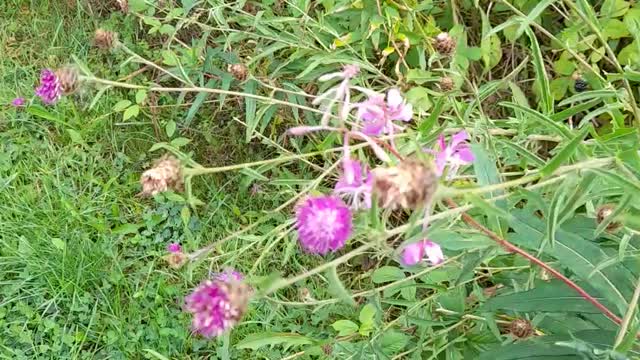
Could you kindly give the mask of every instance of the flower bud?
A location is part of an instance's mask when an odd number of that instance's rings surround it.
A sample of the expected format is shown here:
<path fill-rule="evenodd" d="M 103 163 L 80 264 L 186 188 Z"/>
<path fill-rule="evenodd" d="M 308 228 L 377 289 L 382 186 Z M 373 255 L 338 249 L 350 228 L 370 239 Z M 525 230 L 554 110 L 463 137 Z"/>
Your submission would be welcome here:
<path fill-rule="evenodd" d="M 439 84 L 438 84 L 440 89 L 444 92 L 448 92 L 454 89 L 454 82 L 452 78 L 447 76 L 440 78 Z"/>
<path fill-rule="evenodd" d="M 446 32 L 442 32 L 436 36 L 435 43 L 435 47 L 438 52 L 442 55 L 450 55 L 454 53 L 456 46 L 456 41 Z"/>

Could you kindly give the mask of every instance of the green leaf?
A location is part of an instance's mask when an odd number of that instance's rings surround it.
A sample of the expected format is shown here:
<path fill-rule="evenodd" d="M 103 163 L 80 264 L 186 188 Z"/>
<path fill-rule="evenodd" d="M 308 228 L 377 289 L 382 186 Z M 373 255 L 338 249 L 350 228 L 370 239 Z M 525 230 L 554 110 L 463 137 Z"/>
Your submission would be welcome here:
<path fill-rule="evenodd" d="M 554 171 L 564 163 L 575 153 L 583 139 L 584 139 L 591 129 L 591 126 L 585 126 L 572 140 L 545 165 L 540 171 L 543 176 L 547 176 L 551 175 Z"/>
<path fill-rule="evenodd" d="M 335 267 L 331 267 L 326 273 L 328 284 L 328 289 L 330 293 L 334 296 L 338 298 L 342 301 L 350 305 L 355 305 L 355 302 L 351 294 L 345 287 L 339 278 Z"/>
<path fill-rule="evenodd" d="M 507 102 L 501 102 L 500 105 L 522 112 L 522 115 L 527 115 L 529 118 L 538 122 L 542 125 L 550 128 L 563 137 L 570 140 L 573 136 L 573 132 L 564 125 L 553 120 L 549 117 L 529 108 L 524 107 L 513 103 Z"/>
<path fill-rule="evenodd" d="M 628 1 L 620 0 L 605 0 L 602 5 L 600 11 L 600 15 L 605 18 L 611 18 L 620 17 L 624 15 L 629 10 L 630 4 Z"/>
<path fill-rule="evenodd" d="M 410 69 L 407 73 L 407 81 L 417 83 L 415 84 L 421 85 L 425 83 L 425 82 L 429 82 L 438 80 L 438 77 L 432 75 L 431 71 L 424 70 L 420 69 Z"/>
<path fill-rule="evenodd" d="M 143 351 L 150 355 L 159 360 L 168 360 L 170 359 L 166 357 L 154 350 L 150 349 L 146 348 L 148 349 L 143 349 Z"/>
<path fill-rule="evenodd" d="M 572 75 L 575 70 L 576 70 L 576 66 L 571 56 L 568 51 L 564 51 L 561 55 L 558 60 L 554 62 L 554 69 L 557 73 L 561 75 L 568 76 Z M 568 83 L 567 79 L 564 80 Z"/>
<path fill-rule="evenodd" d="M 67 129 L 67 131 L 73 143 L 78 144 L 84 144 L 84 141 L 82 136 L 78 131 L 71 129 Z"/>
<path fill-rule="evenodd" d="M 626 25 L 621 21 L 617 19 L 610 19 L 602 21 L 603 34 L 606 39 L 618 39 L 624 37 L 629 37 L 629 32 Z"/>
<path fill-rule="evenodd" d="M 169 120 L 165 126 L 165 130 L 166 134 L 168 137 L 172 137 L 174 134 L 176 130 L 177 126 L 176 122 L 172 120 Z"/>
<path fill-rule="evenodd" d="M 540 311 L 551 312 L 566 312 L 589 313 L 599 314 L 600 310 L 562 282 L 558 280 L 554 280 L 548 283 L 543 283 L 530 290 L 501 295 L 490 298 L 482 305 L 481 312 L 494 312 L 500 310 L 504 310 L 522 312 L 536 312 Z M 606 299 L 596 296 L 597 300 L 606 304 Z M 588 286 L 585 284 L 579 284 L 583 287 Z"/>
<path fill-rule="evenodd" d="M 334 330 L 338 332 L 338 336 L 346 336 L 351 335 L 357 332 L 359 328 L 359 326 L 355 323 L 349 320 L 339 320 L 330 325 L 332 326 Z"/>
<path fill-rule="evenodd" d="M 287 347 L 312 344 L 315 342 L 310 338 L 294 333 L 260 332 L 262 333 L 256 333 L 249 335 L 239 342 L 235 347 L 238 349 L 249 349 L 256 350 L 265 346 L 271 346 L 279 344 L 285 344 Z"/>
<path fill-rule="evenodd" d="M 147 97 L 147 91 L 143 89 L 141 89 L 137 91 L 135 97 L 137 105 L 138 104 L 142 104 L 145 100 Z"/>
<path fill-rule="evenodd" d="M 112 229 L 112 233 L 115 234 L 119 235 L 134 234 L 138 233 L 138 230 L 144 225 L 138 224 L 127 223 L 118 226 Z"/>
<path fill-rule="evenodd" d="M 183 137 L 180 137 L 176 138 L 171 141 L 171 145 L 177 148 L 179 148 L 186 145 L 191 142 L 191 140 Z"/>
<path fill-rule="evenodd" d="M 205 92 L 199 92 L 196 96 L 183 122 L 184 126 L 188 128 L 190 125 L 193 119 L 204 102 L 209 95 L 209 93 Z M 206 88 L 213 88 L 216 83 L 216 79 L 210 79 L 205 85 Z M 220 100 L 224 103 L 224 99 Z M 223 89 L 226 90 L 228 89 Z"/>
<path fill-rule="evenodd" d="M 55 247 L 59 250 L 64 250 L 66 246 L 66 244 L 62 239 L 58 238 L 52 238 L 51 241 L 54 246 Z"/>
<path fill-rule="evenodd" d="M 527 27 L 526 32 L 530 40 L 531 50 L 533 57 L 534 68 L 535 68 L 536 79 L 540 87 L 540 100 L 542 107 L 542 112 L 545 114 L 549 114 L 553 113 L 553 107 L 554 105 L 551 90 L 550 91 L 549 77 L 546 71 L 544 59 L 537 39 L 533 31 Z M 547 0 L 539 4 L 548 4 L 552 2 L 551 0 Z"/>
<path fill-rule="evenodd" d="M 374 271 L 371 277 L 372 281 L 377 284 L 382 283 L 400 280 L 405 278 L 405 275 L 403 271 L 397 267 L 391 266 L 382 266 Z"/>
<path fill-rule="evenodd" d="M 139 113 L 140 109 L 139 105 L 132 105 L 124 111 L 123 116 L 123 121 L 125 121 L 133 117 L 136 117 Z"/>
<path fill-rule="evenodd" d="M 408 103 L 414 106 L 417 110 L 422 111 L 427 111 L 431 108 L 432 104 L 429 98 L 428 91 L 430 91 L 426 88 L 418 86 L 412 88 L 404 95 Z"/>
<path fill-rule="evenodd" d="M 398 354 L 406 347 L 410 340 L 409 336 L 401 332 L 394 330 L 389 330 L 382 335 L 380 339 L 380 345 L 384 353 L 389 356 Z"/>
<path fill-rule="evenodd" d="M 561 100 L 565 96 L 567 91 L 569 87 L 570 81 L 566 78 L 559 78 L 557 79 L 553 79 L 550 83 L 550 89 L 552 93 L 553 99 L 557 101 Z"/>
<path fill-rule="evenodd" d="M 123 111 L 131 105 L 132 105 L 132 102 L 128 100 L 121 100 L 115 104 L 113 108 L 114 111 L 119 112 Z"/>
<path fill-rule="evenodd" d="M 176 66 L 179 62 L 177 55 L 172 51 L 170 50 L 163 50 L 162 52 L 163 62 L 165 65 L 172 66 Z"/>
<path fill-rule="evenodd" d="M 246 127 L 245 140 L 248 144 L 253 136 L 253 133 L 257 126 L 260 119 L 256 115 L 257 103 L 255 98 L 245 97 L 244 101 L 245 103 L 245 111 L 246 119 L 245 117 Z M 250 94 L 256 94 L 257 83 L 254 79 L 249 79 L 245 84 L 243 89 L 245 93 Z"/>
<path fill-rule="evenodd" d="M 471 144 L 471 150 L 475 157 L 475 161 L 473 163 L 474 173 L 476 173 L 478 185 L 483 187 L 486 186 L 498 184 L 502 182 L 496 163 L 496 158 L 495 154 L 489 154 L 481 144 Z M 492 230 L 502 237 L 504 237 L 504 232 L 506 229 L 505 224 L 501 224 L 500 217 L 493 214 L 488 215 L 489 225 Z M 495 202 L 495 206 L 503 211 L 507 210 L 507 204 L 506 200 L 499 200 Z M 495 191 L 490 193 L 490 197 L 494 197 L 502 195 L 504 191 Z"/>
<path fill-rule="evenodd" d="M 360 326 L 358 330 L 359 334 L 363 336 L 369 336 L 375 325 L 375 315 L 377 311 L 373 304 L 367 304 L 360 310 L 359 318 Z"/>

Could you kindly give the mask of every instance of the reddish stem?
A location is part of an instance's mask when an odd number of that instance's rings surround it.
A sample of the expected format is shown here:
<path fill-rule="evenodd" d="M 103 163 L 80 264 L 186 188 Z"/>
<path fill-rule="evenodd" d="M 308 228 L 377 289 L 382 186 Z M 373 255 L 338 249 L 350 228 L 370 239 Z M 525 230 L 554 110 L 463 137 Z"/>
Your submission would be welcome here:
<path fill-rule="evenodd" d="M 618 325 L 622 324 L 622 320 L 605 306 L 574 282 L 559 272 L 552 268 L 546 263 L 506 240 L 502 238 L 475 220 L 470 216 L 464 212 L 461 215 L 465 223 L 481 231 L 508 251 L 518 254 L 533 263 L 539 266 L 552 275 L 563 282 L 572 289 L 578 293 L 587 301 L 592 304 L 602 312 L 606 316 Z M 458 207 L 456 203 L 451 199 L 445 199 L 449 207 L 453 209 Z"/>

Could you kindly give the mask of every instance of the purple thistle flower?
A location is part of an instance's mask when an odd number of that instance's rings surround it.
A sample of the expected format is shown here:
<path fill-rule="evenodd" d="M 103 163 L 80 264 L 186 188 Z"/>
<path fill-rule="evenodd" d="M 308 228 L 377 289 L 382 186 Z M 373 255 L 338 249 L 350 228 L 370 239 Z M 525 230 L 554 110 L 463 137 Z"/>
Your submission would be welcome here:
<path fill-rule="evenodd" d="M 330 251 L 333 252 L 343 247 L 350 235 L 352 230 L 352 216 L 351 212 L 345 203 L 340 198 L 329 196 L 320 196 L 318 197 L 310 197 L 298 206 L 296 214 L 296 225 L 299 241 L 304 251 L 310 253 L 324 255 Z"/>
<path fill-rule="evenodd" d="M 172 243 L 167 246 L 167 251 L 171 253 L 180 253 L 182 250 L 181 245 L 178 243 Z"/>
<path fill-rule="evenodd" d="M 45 104 L 53 104 L 59 100 L 62 93 L 62 89 L 58 78 L 54 72 L 49 69 L 43 69 L 41 73 L 40 80 L 40 86 L 35 90 L 36 95 L 40 97 Z"/>
<path fill-rule="evenodd" d="M 412 266 L 417 264 L 423 260 L 426 257 L 430 264 L 435 265 L 442 263 L 444 260 L 444 255 L 439 245 L 425 238 L 424 240 L 406 245 L 402 252 L 402 257 L 401 261 L 404 266 Z"/>
<path fill-rule="evenodd" d="M 24 98 L 22 97 L 18 97 L 14 99 L 13 99 L 11 103 L 12 106 L 16 107 L 20 107 L 24 106 L 26 102 Z"/>
<path fill-rule="evenodd" d="M 413 109 L 411 104 L 407 104 L 400 93 L 397 89 L 390 89 L 387 93 L 385 102 L 385 95 L 374 93 L 369 94 L 369 98 L 365 101 L 358 104 L 358 111 L 357 116 L 364 121 L 364 126 L 362 132 L 371 136 L 376 136 L 385 133 L 393 134 L 395 125 L 392 121 L 397 120 L 406 122 L 411 120 L 413 115 Z"/>
<path fill-rule="evenodd" d="M 344 159 L 343 162 L 343 171 L 334 189 L 334 194 L 341 196 L 344 196 L 351 199 L 351 205 L 353 209 L 357 211 L 360 208 L 367 209 L 371 207 L 371 196 L 373 181 L 373 177 L 370 172 L 365 166 L 364 170 L 360 161 L 348 159 Z"/>
<path fill-rule="evenodd" d="M 221 281 L 210 280 L 206 280 L 189 295 L 185 299 L 185 310 L 193 314 L 192 325 L 193 331 L 198 333 L 206 337 L 212 337 L 219 336 L 236 325 L 243 315 L 246 309 L 251 291 L 249 287 L 242 283 L 229 283 Z"/>
<path fill-rule="evenodd" d="M 453 135 L 449 144 L 450 145 L 446 145 L 444 136 L 440 135 L 439 140 L 439 146 L 440 150 L 435 155 L 435 169 L 438 176 L 442 175 L 447 164 L 449 165 L 448 178 L 453 178 L 461 166 L 470 164 L 476 159 L 471 151 L 467 142 L 468 138 L 467 132 L 463 130 Z"/>

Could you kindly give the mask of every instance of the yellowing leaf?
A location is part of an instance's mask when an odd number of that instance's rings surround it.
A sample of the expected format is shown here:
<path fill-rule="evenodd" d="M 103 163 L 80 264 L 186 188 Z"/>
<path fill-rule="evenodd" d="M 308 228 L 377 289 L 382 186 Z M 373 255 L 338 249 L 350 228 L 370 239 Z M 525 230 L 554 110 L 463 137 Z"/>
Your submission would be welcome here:
<path fill-rule="evenodd" d="M 333 42 L 331 46 L 334 49 L 340 47 L 342 47 L 350 43 L 352 36 L 351 32 L 339 38 L 336 38 Z"/>

